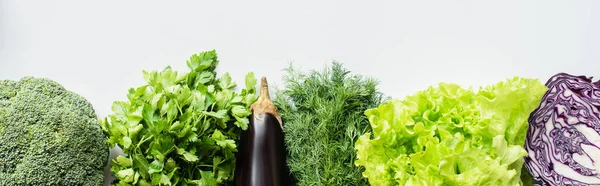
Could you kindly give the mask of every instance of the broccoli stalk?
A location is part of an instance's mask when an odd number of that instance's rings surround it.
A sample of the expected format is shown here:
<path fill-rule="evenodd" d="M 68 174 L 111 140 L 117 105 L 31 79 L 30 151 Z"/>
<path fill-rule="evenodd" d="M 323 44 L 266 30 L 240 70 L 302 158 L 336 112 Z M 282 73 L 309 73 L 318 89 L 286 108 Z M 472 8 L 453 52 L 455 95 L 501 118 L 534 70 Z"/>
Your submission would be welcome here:
<path fill-rule="evenodd" d="M 18 81 L 0 80 L 0 185 L 103 185 L 103 169 L 108 160 L 109 150 L 106 144 L 106 138 L 101 129 L 96 115 L 91 104 L 84 98 L 77 94 L 69 91 L 59 84 L 51 80 L 42 78 L 25 77 Z"/>

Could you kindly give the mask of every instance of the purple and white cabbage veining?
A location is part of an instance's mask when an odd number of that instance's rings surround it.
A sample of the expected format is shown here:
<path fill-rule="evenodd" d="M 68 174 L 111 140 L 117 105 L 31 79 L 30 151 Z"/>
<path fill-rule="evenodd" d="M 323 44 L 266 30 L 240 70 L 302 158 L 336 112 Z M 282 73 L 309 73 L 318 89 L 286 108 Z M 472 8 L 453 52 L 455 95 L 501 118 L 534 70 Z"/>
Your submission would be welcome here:
<path fill-rule="evenodd" d="M 529 124 L 525 144 L 528 155 L 525 159 L 525 165 L 535 180 L 545 185 L 600 185 L 600 81 L 592 83 L 592 79 L 584 76 L 575 76 L 564 73 L 559 73 L 550 78 L 546 84 L 548 90 L 543 97 L 539 107 L 532 112 L 529 118 Z"/>

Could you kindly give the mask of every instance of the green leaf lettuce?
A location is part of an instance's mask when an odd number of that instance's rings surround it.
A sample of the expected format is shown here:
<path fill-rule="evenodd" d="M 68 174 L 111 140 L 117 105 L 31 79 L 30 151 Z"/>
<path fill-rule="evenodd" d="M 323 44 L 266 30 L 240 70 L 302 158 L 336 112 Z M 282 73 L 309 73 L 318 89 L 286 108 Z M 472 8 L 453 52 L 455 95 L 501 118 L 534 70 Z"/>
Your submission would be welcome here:
<path fill-rule="evenodd" d="M 356 141 L 357 159 L 354 164 L 365 167 L 363 175 L 368 178 L 371 185 L 461 185 L 524 185 L 520 178 L 526 152 L 523 147 L 524 143 L 528 117 L 538 104 L 547 88 L 537 80 L 516 77 L 475 91 L 462 88 L 458 85 L 443 83 L 400 100 L 395 99 L 365 112 L 371 124 L 372 132 L 363 135 Z"/>

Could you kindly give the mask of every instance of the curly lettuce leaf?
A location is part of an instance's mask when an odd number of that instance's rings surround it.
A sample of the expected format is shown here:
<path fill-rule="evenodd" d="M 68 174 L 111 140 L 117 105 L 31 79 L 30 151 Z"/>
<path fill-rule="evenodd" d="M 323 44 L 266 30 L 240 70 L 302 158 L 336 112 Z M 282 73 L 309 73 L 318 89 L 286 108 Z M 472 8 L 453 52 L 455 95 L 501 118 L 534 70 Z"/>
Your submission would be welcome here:
<path fill-rule="evenodd" d="M 534 110 L 546 90 L 545 86 L 537 79 L 514 78 L 474 91 L 470 89 L 465 89 L 455 84 L 442 83 L 408 97 L 404 100 L 392 100 L 365 112 L 370 122 L 373 131 L 362 136 L 356 141 L 357 158 L 356 165 L 366 167 L 362 175 L 368 178 L 371 185 L 524 185 L 520 178 L 523 164 L 523 157 L 528 155 L 523 147 L 529 114 Z"/>

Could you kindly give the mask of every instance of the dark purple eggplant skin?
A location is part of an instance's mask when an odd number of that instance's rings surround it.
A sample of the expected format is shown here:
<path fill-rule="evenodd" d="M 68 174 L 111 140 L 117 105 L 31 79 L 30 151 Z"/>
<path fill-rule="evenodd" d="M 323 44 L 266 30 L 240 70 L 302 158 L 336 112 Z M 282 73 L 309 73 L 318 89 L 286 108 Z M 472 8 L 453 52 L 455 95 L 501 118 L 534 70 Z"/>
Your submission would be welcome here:
<path fill-rule="evenodd" d="M 234 182 L 236 186 L 284 186 L 293 185 L 293 180 L 286 162 L 286 148 L 284 142 L 284 135 L 281 121 L 278 110 L 271 101 L 269 95 L 267 79 L 263 76 L 261 83 L 260 95 L 258 99 L 251 107 L 252 113 L 249 117 L 249 128 L 241 133 L 236 161 L 236 167 L 234 175 Z"/>
<path fill-rule="evenodd" d="M 286 151 L 284 143 L 284 135 L 282 130 L 276 117 L 268 113 L 264 113 L 255 118 L 253 113 L 250 117 L 250 123 L 248 129 L 242 132 L 240 139 L 240 143 L 236 165 L 235 178 L 235 186 L 285 186 L 290 185 L 289 171 L 286 162 Z"/>

